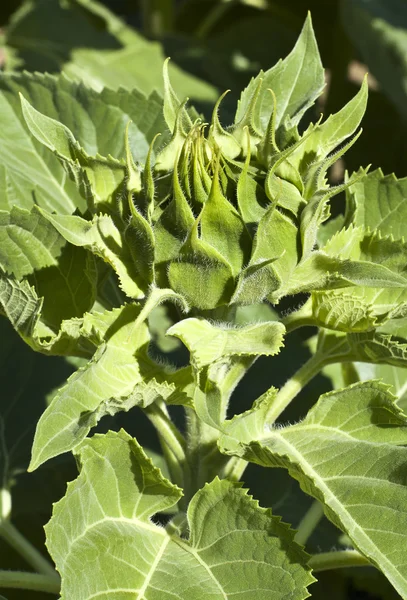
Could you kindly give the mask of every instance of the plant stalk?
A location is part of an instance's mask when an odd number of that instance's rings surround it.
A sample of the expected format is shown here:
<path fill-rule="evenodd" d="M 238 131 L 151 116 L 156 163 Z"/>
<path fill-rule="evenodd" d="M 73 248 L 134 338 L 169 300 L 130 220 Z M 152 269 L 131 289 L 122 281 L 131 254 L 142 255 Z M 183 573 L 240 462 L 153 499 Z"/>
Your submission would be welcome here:
<path fill-rule="evenodd" d="M 224 468 L 222 472 L 221 477 L 229 480 L 233 482 L 236 482 L 240 481 L 248 464 L 248 462 L 244 459 L 236 456 L 232 456 L 227 463 Z"/>
<path fill-rule="evenodd" d="M 336 551 L 317 554 L 312 556 L 308 564 L 315 572 L 319 572 L 333 569 L 342 568 L 366 566 L 373 566 L 368 559 L 355 550 L 346 550 L 344 551 Z"/>
<path fill-rule="evenodd" d="M 160 406 L 157 401 L 143 410 L 156 429 L 158 434 L 173 482 L 183 489 L 189 487 L 190 475 L 190 471 L 185 451 L 186 445 L 185 440 L 171 420 L 169 416 L 164 409 Z"/>
<path fill-rule="evenodd" d="M 32 566 L 35 570 L 53 580 L 59 583 L 59 577 L 53 566 L 14 526 L 8 519 L 5 519 L 0 522 L 0 536 L 26 560 L 28 564 Z"/>
<path fill-rule="evenodd" d="M 295 541 L 301 545 L 305 545 L 311 535 L 321 520 L 324 515 L 323 505 L 316 499 L 311 505 L 309 509 L 304 516 L 300 522 L 297 532 L 295 536 Z"/>
<path fill-rule="evenodd" d="M 321 354 L 317 352 L 293 375 L 279 391 L 267 415 L 267 423 L 274 423 L 290 403 L 313 377 L 315 377 L 327 363 L 327 358 Z"/>
<path fill-rule="evenodd" d="M 54 577 L 49 577 L 43 574 L 38 574 L 29 572 L 11 571 L 0 570 L 0 588 L 16 588 L 28 590 L 37 591 L 54 594 L 59 594 L 60 590 L 60 581 Z"/>
<path fill-rule="evenodd" d="M 289 333 L 301 327 L 308 326 L 315 326 L 315 322 L 312 313 L 312 309 L 311 298 L 300 308 L 290 313 L 281 319 L 281 322 L 286 326 L 286 332 Z"/>

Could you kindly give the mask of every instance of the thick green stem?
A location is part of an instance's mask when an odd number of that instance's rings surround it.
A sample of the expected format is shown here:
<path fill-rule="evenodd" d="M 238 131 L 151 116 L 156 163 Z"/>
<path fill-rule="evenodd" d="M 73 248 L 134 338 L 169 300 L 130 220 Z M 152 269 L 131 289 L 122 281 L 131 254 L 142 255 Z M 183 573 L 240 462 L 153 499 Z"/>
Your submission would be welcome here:
<path fill-rule="evenodd" d="M 315 573 L 316 572 L 341 568 L 368 566 L 373 566 L 368 559 L 355 550 L 347 550 L 343 551 L 336 551 L 317 554 L 312 556 L 308 563 Z"/>
<path fill-rule="evenodd" d="M 60 590 L 60 584 L 59 580 L 45 575 L 28 572 L 10 571 L 0 570 L 0 588 L 15 588 L 36 591 L 55 594 L 59 594 Z"/>
<path fill-rule="evenodd" d="M 324 515 L 323 505 L 318 501 L 316 499 L 311 505 L 311 506 L 304 516 L 299 525 L 298 530 L 295 536 L 295 541 L 301 545 L 305 545 L 311 535 Z"/>
<path fill-rule="evenodd" d="M 160 38 L 166 33 L 171 31 L 173 27 L 174 13 L 174 0 L 142 0 L 143 28 L 146 35 L 155 38 Z"/>
<path fill-rule="evenodd" d="M 318 353 L 316 353 L 294 374 L 279 391 L 267 415 L 267 422 L 271 424 L 277 419 L 295 397 L 305 386 L 312 378 L 316 376 L 327 363 L 327 358 Z"/>
<path fill-rule="evenodd" d="M 53 566 L 49 562 L 14 526 L 9 520 L 5 519 L 0 522 L 0 537 L 2 538 L 12 547 L 37 571 L 43 574 L 57 582 L 59 582 L 59 577 Z"/>
<path fill-rule="evenodd" d="M 145 413 L 156 429 L 158 434 L 173 482 L 183 488 L 188 488 L 190 479 L 190 471 L 185 451 L 186 445 L 185 440 L 172 421 L 164 409 L 156 402 L 145 409 Z"/>
<path fill-rule="evenodd" d="M 240 481 L 248 464 L 249 463 L 245 460 L 236 456 L 232 456 L 227 463 L 224 468 L 220 476 L 231 481 L 236 482 Z"/>

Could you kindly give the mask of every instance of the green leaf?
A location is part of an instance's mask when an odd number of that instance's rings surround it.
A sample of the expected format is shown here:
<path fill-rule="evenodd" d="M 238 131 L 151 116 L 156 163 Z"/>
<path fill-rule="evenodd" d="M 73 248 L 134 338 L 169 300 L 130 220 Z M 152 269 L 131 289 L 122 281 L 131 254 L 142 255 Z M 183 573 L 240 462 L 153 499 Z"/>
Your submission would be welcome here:
<path fill-rule="evenodd" d="M 385 176 L 379 168 L 353 184 L 347 191 L 347 201 L 349 215 L 348 219 L 357 227 L 361 226 L 372 231 L 377 231 L 386 236 L 391 236 L 395 239 L 407 238 L 407 228 L 405 224 L 407 216 L 407 179 L 397 179 L 394 174 Z"/>
<path fill-rule="evenodd" d="M 366 302 L 362 298 L 351 293 L 353 289 L 346 293 L 346 291 L 333 292 L 312 292 L 312 311 L 316 324 L 336 331 L 351 332 L 365 331 L 374 328 L 376 321 L 372 306 Z"/>
<path fill-rule="evenodd" d="M 0 199 L 0 207 L 4 210 L 9 210 L 16 205 L 29 210 L 35 203 L 48 210 L 55 210 L 63 214 L 72 213 L 77 207 L 83 211 L 86 205 L 74 183 L 66 178 L 66 173 L 56 158 L 46 148 L 35 142 L 27 130 L 21 113 L 20 102 L 17 95 L 6 88 L 3 77 L 0 81 L 0 162 L 1 166 L 0 171 L 2 193 Z"/>
<path fill-rule="evenodd" d="M 0 211 L 0 266 L 6 273 L 14 275 L 18 280 L 38 269 L 57 264 L 57 258 L 60 254 L 65 241 L 48 221 L 37 211 L 28 211 L 14 206 L 9 213 Z"/>
<path fill-rule="evenodd" d="M 91 253 L 84 249 L 67 243 L 58 258 L 57 264 L 34 272 L 28 279 L 34 285 L 37 295 L 44 298 L 42 309 L 41 320 L 54 332 L 58 332 L 64 320 L 81 317 L 93 307 L 96 298 L 98 274 L 95 258 Z"/>
<path fill-rule="evenodd" d="M 56 154 L 66 169 L 89 200 L 89 208 L 94 209 L 109 208 L 112 213 L 115 206 L 115 197 L 122 187 L 126 173 L 125 165 L 111 157 L 107 159 L 100 155 L 91 158 L 76 140 L 69 128 L 61 123 L 42 114 L 35 109 L 21 96 L 23 114 L 30 132 L 40 142 Z M 91 194 L 87 191 L 87 186 L 90 186 Z"/>
<path fill-rule="evenodd" d="M 177 120 L 180 120 L 181 127 L 187 134 L 192 126 L 192 121 L 185 107 L 179 99 L 171 85 L 168 69 L 169 59 L 164 62 L 163 70 L 164 90 L 164 99 L 163 110 L 165 119 L 169 129 L 173 134 L 176 127 Z M 177 115 L 180 111 L 181 115 Z"/>
<path fill-rule="evenodd" d="M 226 418 L 229 401 L 234 390 L 238 384 L 256 360 L 257 356 L 234 355 L 217 359 L 205 368 L 199 372 L 197 379 L 199 384 L 199 390 L 195 389 L 194 400 L 194 407 L 199 418 L 205 423 L 214 429 L 222 430 L 222 424 Z M 216 473 L 216 467 L 214 463 L 215 471 Z"/>
<path fill-rule="evenodd" d="M 360 333 L 355 333 L 348 335 L 348 340 L 350 347 L 350 351 L 353 356 L 353 360 L 383 364 L 383 363 L 399 367 L 407 367 L 407 343 L 401 343 L 389 335 L 378 333 L 374 331 Z"/>
<path fill-rule="evenodd" d="M 169 483 L 152 464 L 138 444 L 124 432 L 95 437 L 83 443 L 78 451 L 81 471 L 77 480 L 69 484 L 67 494 L 54 508 L 54 515 L 46 529 L 49 549 L 62 576 L 61 597 L 65 599 L 75 596 L 132 596 L 140 598 L 167 595 L 179 600 L 220 600 L 238 594 L 245 600 L 258 597 L 260 579 L 262 591 L 277 600 L 286 598 L 288 592 L 293 600 L 301 600 L 307 596 L 306 586 L 314 581 L 305 565 L 308 557 L 293 540 L 293 532 L 277 518 L 258 506 L 239 485 L 216 479 L 197 492 L 189 505 L 187 514 L 189 539 L 180 536 L 181 524 L 179 518 L 168 525 L 165 529 L 154 524 L 150 517 L 175 504 L 181 496 L 181 490 Z M 114 539 L 114 545 L 100 542 Z"/>
<path fill-rule="evenodd" d="M 34 470 L 45 461 L 77 446 L 103 415 L 117 412 L 117 404 L 131 394 L 137 384 L 141 383 L 146 376 L 146 372 L 154 371 L 152 364 L 146 354 L 146 346 L 149 341 L 148 327 L 141 322 L 136 329 L 133 324 L 140 312 L 140 306 L 132 304 L 112 311 L 105 316 L 111 319 L 111 324 L 105 333 L 104 338 L 91 360 L 71 376 L 64 387 L 60 389 L 38 423 L 33 445 L 30 469 Z"/>
<path fill-rule="evenodd" d="M 111 156 L 120 160 L 126 156 L 126 129 L 129 147 L 135 160 L 139 162 L 145 161 L 150 145 L 157 133 L 167 131 L 162 112 L 163 100 L 155 91 L 146 96 L 136 89 L 129 91 L 121 89 L 114 91 L 106 87 L 98 92 L 89 88 L 83 83 L 76 83 L 64 76 L 53 76 L 38 73 L 4 74 L 0 81 L 0 86 L 4 95 L 15 109 L 18 116 L 22 121 L 19 96 L 19 92 L 40 112 L 66 126 L 87 154 L 91 156 Z M 115 132 L 112 137 L 111 130 Z"/>
<path fill-rule="evenodd" d="M 32 334 L 38 321 L 42 305 L 42 300 L 38 298 L 33 288 L 25 281 L 19 282 L 10 278 L 6 277 L 0 271 L 0 300 L 2 311 L 7 317 L 18 332 L 24 338 L 29 338 Z"/>
<path fill-rule="evenodd" d="M 257 225 L 267 210 L 269 202 L 265 192 L 263 182 L 258 181 L 253 174 L 249 171 L 251 154 L 248 152 L 244 167 L 239 177 L 237 184 L 237 203 L 239 212 L 251 236 L 254 236 Z"/>
<path fill-rule="evenodd" d="M 142 277 L 144 273 L 134 260 L 131 246 L 133 237 L 137 248 L 139 239 L 137 231 L 128 229 L 124 232 L 117 227 L 112 217 L 108 215 L 95 215 L 92 221 L 88 221 L 77 216 L 63 216 L 53 215 L 43 212 L 44 216 L 69 243 L 87 249 L 111 265 L 119 277 L 120 287 L 129 297 L 143 298 L 150 282 Z"/>
<path fill-rule="evenodd" d="M 47 308 L 44 315 L 43 311 L 44 299 L 39 298 L 34 288 L 30 286 L 27 280 L 19 281 L 0 274 L 0 302 L 1 310 L 7 317 L 21 338 L 35 350 L 45 354 L 73 356 L 90 358 L 102 340 L 108 326 L 101 316 L 86 314 L 81 318 L 73 318 L 63 321 L 59 324 L 54 322 L 54 329 L 49 328 L 45 318 L 51 319 L 51 323 L 72 303 L 76 309 L 93 298 L 85 293 L 83 297 L 78 299 L 78 305 L 75 298 L 65 286 L 69 283 L 86 281 L 87 274 L 86 270 L 72 269 L 71 277 L 62 281 L 62 275 L 55 277 L 45 278 L 45 286 L 62 286 L 58 291 L 64 297 L 58 302 L 52 302 L 53 294 L 47 297 Z M 81 292 L 81 284 L 76 291 Z"/>
<path fill-rule="evenodd" d="M 273 101 L 268 89 L 273 91 L 277 99 L 276 130 L 282 127 L 289 129 L 297 125 L 307 109 L 312 106 L 321 93 L 324 86 L 324 73 L 310 17 L 308 16 L 300 36 L 292 52 L 283 60 L 266 72 L 262 72 L 255 78 L 251 82 L 242 94 L 235 117 L 235 123 L 239 122 L 243 117 L 260 80 L 262 80 L 259 97 L 253 111 L 253 119 L 256 127 L 265 133 L 268 124 L 270 113 L 273 108 Z"/>
<path fill-rule="evenodd" d="M 124 229 L 124 244 L 127 243 L 129 252 L 131 255 L 136 269 L 143 280 L 151 285 L 155 279 L 155 268 L 154 264 L 155 252 L 155 240 L 153 231 L 150 224 L 134 206 L 133 201 L 130 194 L 129 198 L 130 212 L 130 217 L 128 225 Z"/>
<path fill-rule="evenodd" d="M 203 319 L 189 318 L 181 321 L 170 328 L 166 334 L 180 338 L 191 352 L 191 361 L 198 370 L 219 359 L 230 356 L 242 355 L 246 356 L 273 355 L 278 353 L 283 343 L 285 328 L 281 322 L 272 321 L 249 325 L 234 329 L 227 326 L 215 326 Z"/>
<path fill-rule="evenodd" d="M 349 289 L 348 293 L 354 296 L 356 301 L 368 306 L 371 314 L 380 318 L 378 322 L 402 315 L 407 298 L 405 285 L 393 286 L 390 281 L 395 277 L 404 277 L 407 264 L 407 246 L 403 240 L 395 240 L 391 237 L 382 237 L 380 231 L 365 235 L 362 228 L 357 229 L 351 228 L 343 230 L 333 236 L 323 250 L 332 256 L 339 252 L 342 258 L 353 258 L 365 260 L 365 283 L 361 278 L 357 283 L 358 287 Z M 362 276 L 363 264 L 352 260 L 347 265 L 345 261 L 344 266 L 352 277 L 352 265 L 359 264 Z M 383 276 L 381 287 L 378 283 Z M 337 272 L 341 272 L 339 267 Z"/>
<path fill-rule="evenodd" d="M 379 233 L 365 234 L 362 228 L 351 228 L 343 229 L 330 238 L 325 246 L 319 251 L 314 251 L 304 260 L 300 262 L 292 274 L 288 282 L 275 296 L 279 298 L 284 295 L 314 290 L 328 290 L 340 287 L 355 286 L 349 293 L 363 296 L 367 303 L 375 304 L 379 307 L 384 306 L 389 310 L 394 302 L 400 303 L 404 301 L 406 286 L 406 280 L 404 276 L 407 254 L 407 246 L 401 241 L 395 241 L 390 238 L 382 238 Z"/>
<path fill-rule="evenodd" d="M 376 365 L 372 363 L 354 362 L 352 366 L 356 373 L 359 380 L 364 381 L 374 379 L 379 379 L 384 383 L 390 386 L 390 390 L 397 398 L 397 404 L 405 413 L 407 408 L 406 398 L 407 386 L 407 370 L 402 367 L 395 367 L 391 365 L 383 364 Z"/>
<path fill-rule="evenodd" d="M 15 14 L 6 32 L 6 50 L 12 50 L 13 60 L 8 68 L 55 73 L 62 71 L 72 79 L 81 80 L 98 91 L 102 90 L 104 86 L 117 90 L 123 88 L 130 91 L 137 89 L 148 96 L 155 90 L 162 90 L 162 65 L 167 54 L 162 45 L 155 41 L 148 40 L 135 29 L 127 25 L 104 5 L 96 1 L 78 0 L 61 3 L 50 0 L 39 0 L 34 3 L 26 3 Z M 182 97 L 186 96 L 206 102 L 215 102 L 217 95 L 216 88 L 172 63 L 169 68 L 172 81 Z"/>
<path fill-rule="evenodd" d="M 348 534 L 356 548 L 383 571 L 402 597 L 407 596 L 407 567 L 404 560 L 405 554 L 406 517 L 404 507 L 407 501 L 407 489 L 405 485 L 407 449 L 403 447 L 407 442 L 407 419 L 394 403 L 394 399 L 386 387 L 374 382 L 353 385 L 345 389 L 323 395 L 304 420 L 299 424 L 282 428 L 270 428 L 263 421 L 263 433 L 252 441 L 250 430 L 246 436 L 243 418 L 239 428 L 233 431 L 234 440 L 221 439 L 222 448 L 264 466 L 287 468 L 292 476 L 299 481 L 303 490 L 323 503 L 326 516 Z"/>
<path fill-rule="evenodd" d="M 4 153 L 2 163 L 5 167 L 0 174 L 5 195 L 0 204 L 1 209 L 9 209 L 13 203 L 28 209 L 35 203 L 48 210 L 64 214 L 73 212 L 77 206 L 83 212 L 87 206 L 73 180 L 66 177 L 66 173 L 58 158 L 51 153 L 48 148 L 31 136 L 27 129 L 18 95 L 20 93 L 40 112 L 61 123 L 70 130 L 82 149 L 79 153 L 84 170 L 91 157 L 102 155 L 122 159 L 125 155 L 125 132 L 127 125 L 129 146 L 136 161 L 144 161 L 151 142 L 157 132 L 167 130 L 162 113 L 162 100 L 155 91 L 148 98 L 136 90 L 129 92 L 105 89 L 98 93 L 80 84 L 75 83 L 62 76 L 57 78 L 47 75 L 25 73 L 21 75 L 3 75 L 0 81 L 0 99 L 1 113 L 4 123 L 0 120 Z M 83 175 L 83 170 L 63 158 L 62 162 L 72 177 Z M 93 159 L 88 167 L 91 178 L 94 169 L 100 174 L 106 161 Z M 89 197 L 89 185 L 86 177 L 79 180 L 82 196 Z M 104 183 L 98 179 L 97 193 L 105 194 Z M 109 164 L 120 173 L 124 165 L 119 168 L 115 161 L 110 160 Z M 13 155 L 19 160 L 10 160 Z M 62 134 L 61 144 L 65 140 Z M 116 132 L 112 138 L 111 131 Z"/>

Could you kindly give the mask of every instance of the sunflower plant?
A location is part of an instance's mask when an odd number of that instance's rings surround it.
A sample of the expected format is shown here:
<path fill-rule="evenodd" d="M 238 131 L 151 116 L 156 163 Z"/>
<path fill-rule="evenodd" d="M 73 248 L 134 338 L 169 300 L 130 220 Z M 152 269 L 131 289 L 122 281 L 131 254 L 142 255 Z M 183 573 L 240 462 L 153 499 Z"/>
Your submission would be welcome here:
<path fill-rule="evenodd" d="M 383 572 L 402 598 L 407 598 L 407 504 L 406 469 L 407 419 L 391 390 L 378 379 L 365 380 L 355 375 L 361 363 L 407 367 L 407 246 L 404 240 L 406 225 L 397 217 L 402 183 L 377 171 L 347 174 L 343 185 L 330 186 L 327 171 L 357 140 L 369 93 L 366 79 L 350 103 L 326 119 L 308 117 L 324 90 L 324 72 L 309 18 L 292 52 L 268 71 L 259 73 L 241 94 L 232 126 L 223 127 L 218 116 L 224 95 L 216 102 L 210 122 L 176 95 L 164 64 L 164 97 L 120 90 L 95 92 L 66 78 L 37 74 L 3 75 L 0 89 L 22 132 L 16 143 L 27 149 L 27 163 L 6 175 L 7 210 L 0 211 L 0 308 L 26 343 L 41 354 L 69 356 L 78 367 L 52 399 L 36 426 L 30 470 L 63 453 L 74 453 L 79 473 L 55 507 L 46 531 L 46 544 L 57 570 L 37 562 L 39 574 L 0 575 L 0 585 L 59 592 L 64 600 L 131 600 L 304 599 L 321 570 L 371 564 Z M 245 412 L 235 414 L 234 403 L 241 382 L 258 357 L 283 354 L 286 337 L 301 327 L 313 327 L 312 355 L 280 389 L 271 386 Z M 264 467 L 264 477 L 273 478 L 272 466 L 285 469 L 315 501 L 306 515 L 298 514 L 298 532 L 250 496 L 245 486 L 245 468 L 251 462 Z M 155 427 L 163 451 L 159 465 L 127 431 L 89 434 L 102 418 L 123 411 L 143 412 Z M 329 366 L 349 375 L 340 387 L 319 397 L 302 421 L 286 424 L 283 412 L 310 381 Z M 154 352 L 157 309 L 161 305 L 172 315 L 164 334 L 188 350 L 189 361 L 180 367 Z M 323 514 L 347 537 L 344 549 L 310 555 L 307 551 L 308 538 Z M 346 191 L 346 213 L 343 220 L 330 219 L 331 199 Z M 301 307 L 282 315 L 278 311 L 281 300 L 301 293 Z M 268 317 L 259 321 L 249 310 L 266 306 Z M 172 405 L 180 406 L 184 416 L 181 425 L 173 417 Z M 31 178 L 37 183 L 29 193 L 21 183 Z"/>

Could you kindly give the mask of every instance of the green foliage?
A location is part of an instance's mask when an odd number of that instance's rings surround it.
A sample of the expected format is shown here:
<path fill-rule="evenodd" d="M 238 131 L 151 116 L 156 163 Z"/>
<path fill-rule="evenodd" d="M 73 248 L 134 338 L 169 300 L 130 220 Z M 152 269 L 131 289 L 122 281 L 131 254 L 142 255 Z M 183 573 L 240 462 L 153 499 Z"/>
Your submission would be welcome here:
<path fill-rule="evenodd" d="M 2 461 L 0 537 L 9 541 L 39 573 L 19 573 L 13 586 L 7 570 L 0 571 L 0 585 L 59 593 L 61 600 L 84 600 L 95 597 L 137 599 L 179 598 L 301 599 L 322 593 L 323 580 L 308 590 L 323 569 L 374 565 L 402 598 L 407 598 L 406 543 L 406 474 L 407 418 L 404 414 L 407 358 L 407 251 L 404 214 L 407 194 L 405 179 L 362 168 L 332 186 L 330 167 L 353 150 L 367 105 L 368 81 L 327 118 L 316 120 L 311 107 L 321 102 L 325 78 L 310 15 L 288 57 L 247 80 L 229 127 L 222 126 L 225 94 L 216 102 L 210 123 L 184 99 L 184 86 L 195 78 L 164 62 L 163 97 L 155 90 L 155 62 L 163 63 L 163 47 L 142 37 L 95 1 L 40 2 L 23 4 L 6 31 L 8 65 L 64 72 L 60 74 L 5 72 L 0 81 L 0 310 L 20 338 L 38 352 L 71 362 L 65 382 L 59 380 L 36 424 L 29 469 L 33 477 L 72 452 L 79 472 L 58 497 L 46 530 L 47 547 L 62 581 L 39 553 L 10 528 L 10 490 L 20 465 Z M 281 468 L 281 503 L 263 509 L 243 485 L 244 470 L 249 482 L 254 466 Z M 46 10 L 56 22 L 67 18 L 67 31 L 77 29 L 77 47 L 64 38 L 52 51 L 53 31 L 46 52 L 41 44 L 31 54 L 26 51 L 41 35 Z M 324 514 L 327 550 L 345 545 L 351 549 L 308 555 L 321 545 L 310 538 Z M 311 388 L 300 403 L 293 400 L 321 372 L 334 390 Z M 146 29 L 153 34 L 172 26 L 168 7 L 160 26 L 145 11 Z M 195 80 L 197 100 L 214 101 L 214 86 Z M 346 191 L 346 213 L 330 220 L 332 199 L 336 201 Z M 318 334 L 308 343 L 310 358 L 301 357 L 304 325 Z M 0 446 L 9 449 L 0 412 Z M 301 305 L 294 309 L 289 297 L 302 293 Z M 289 518 L 298 533 L 280 519 L 294 506 Z M 153 73 L 135 59 L 140 50 Z M 75 81 L 86 69 L 89 81 Z M 380 378 L 392 383 L 394 396 Z M 11 348 L 10 328 L 4 338 Z"/>

